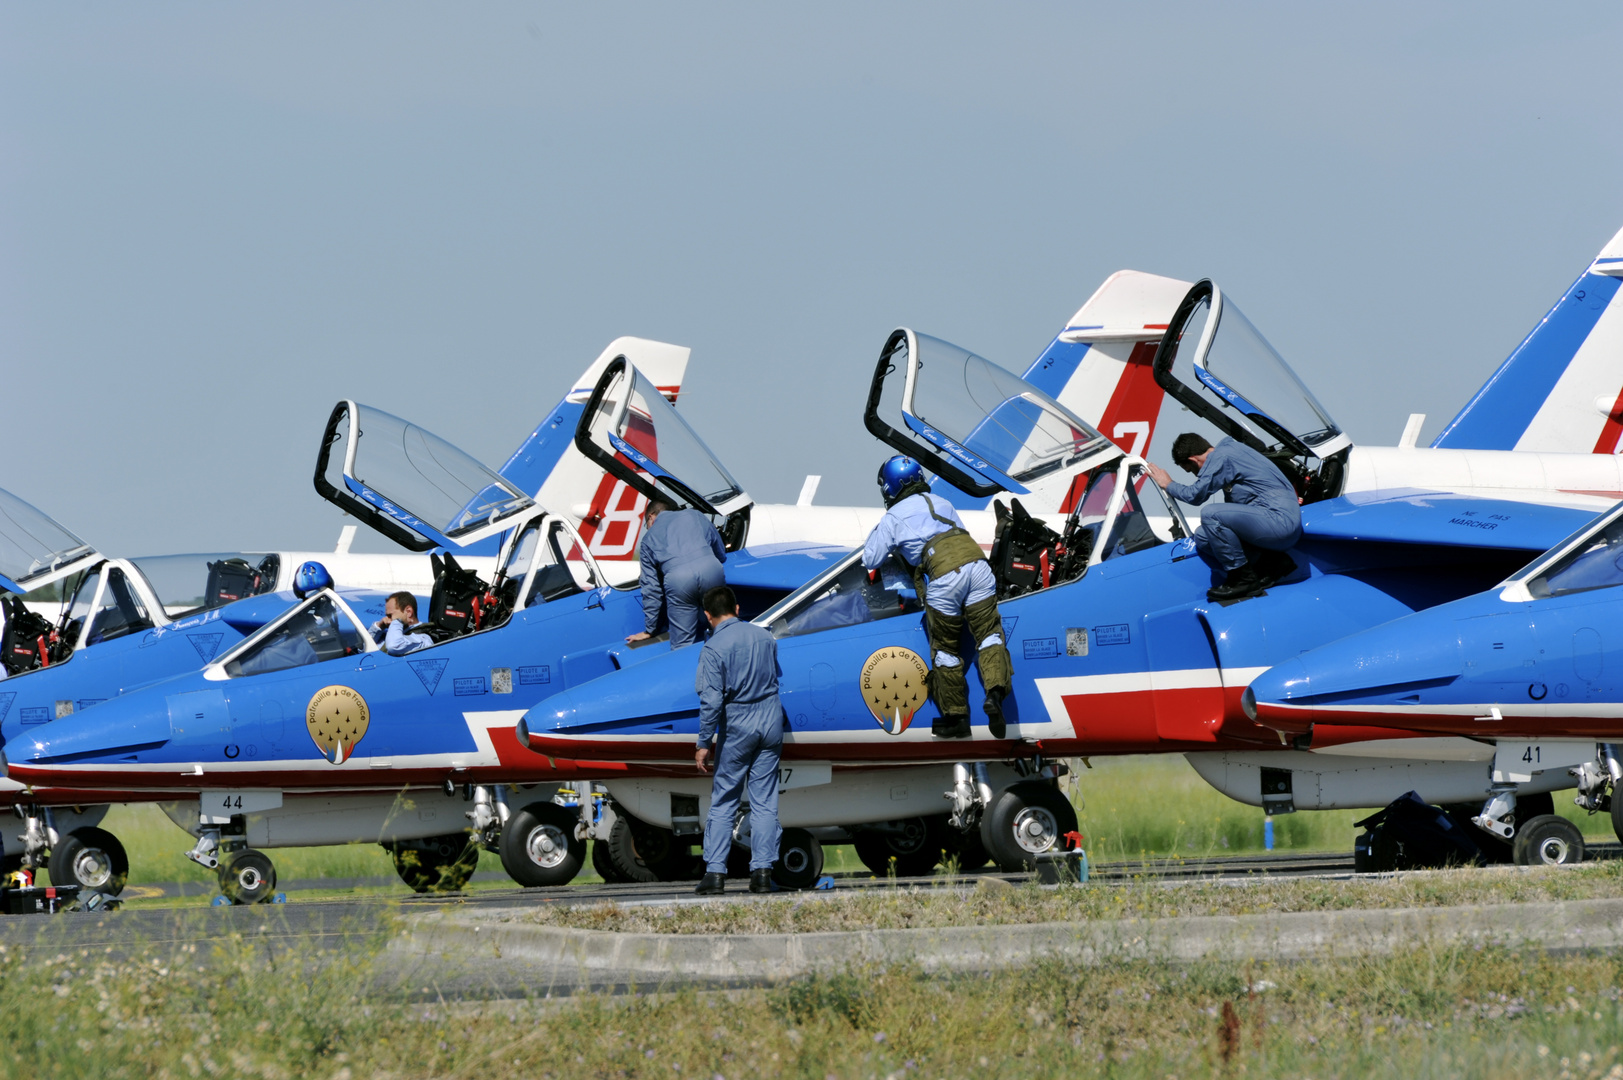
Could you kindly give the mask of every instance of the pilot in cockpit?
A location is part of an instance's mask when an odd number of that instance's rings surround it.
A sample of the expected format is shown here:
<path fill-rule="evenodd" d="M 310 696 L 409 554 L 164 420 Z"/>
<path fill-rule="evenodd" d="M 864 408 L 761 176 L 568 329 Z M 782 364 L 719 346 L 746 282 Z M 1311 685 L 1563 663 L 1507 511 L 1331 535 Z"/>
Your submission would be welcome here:
<path fill-rule="evenodd" d="M 877 479 L 888 511 L 866 540 L 862 564 L 871 571 L 880 570 L 894 553 L 917 573 L 931 651 L 930 694 L 941 714 L 932 724 L 932 735 L 948 738 L 970 738 L 968 686 L 960 642 L 966 623 L 979 650 L 978 661 L 990 731 L 994 738 L 1004 738 L 1006 729 L 1001 707 L 1012 686 L 1012 663 L 1004 641 L 996 596 L 997 580 L 981 549 L 948 501 L 932 495 L 922 467 L 911 457 L 896 454 L 881 466 Z"/>
<path fill-rule="evenodd" d="M 382 646 L 389 655 L 400 656 L 426 648 L 433 644 L 433 639 L 427 633 L 413 632 L 409 629 L 417 623 L 416 599 L 409 591 L 399 591 L 386 598 L 384 616 L 369 628 L 374 641 Z"/>

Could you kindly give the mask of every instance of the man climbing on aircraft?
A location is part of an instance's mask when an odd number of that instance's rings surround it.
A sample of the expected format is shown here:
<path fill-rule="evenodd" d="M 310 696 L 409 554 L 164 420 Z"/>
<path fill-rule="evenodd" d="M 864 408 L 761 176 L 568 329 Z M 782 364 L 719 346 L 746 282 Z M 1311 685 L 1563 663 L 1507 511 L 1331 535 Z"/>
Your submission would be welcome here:
<path fill-rule="evenodd" d="M 1012 661 L 1005 645 L 996 597 L 996 578 L 981 549 L 949 503 L 932 495 L 920 463 L 905 455 L 895 455 L 881 466 L 877 480 L 888 511 L 866 540 L 863 557 L 864 567 L 877 571 L 895 552 L 915 573 L 931 650 L 930 694 L 940 714 L 932 724 L 932 735 L 945 738 L 970 738 L 968 691 L 960 642 L 966 623 L 979 651 L 978 661 L 990 731 L 994 738 L 1005 738 L 1006 725 L 1001 706 L 1012 685 Z"/>
<path fill-rule="evenodd" d="M 706 591 L 726 584 L 722 564 L 727 556 L 719 534 L 705 514 L 693 509 L 677 510 L 661 500 L 650 499 L 645 516 L 645 530 L 639 548 L 641 567 L 640 583 L 646 630 L 626 637 L 628 644 L 646 640 L 657 631 L 662 611 L 669 627 L 671 649 L 676 649 L 699 640 L 701 603 Z"/>
<path fill-rule="evenodd" d="M 1256 595 L 1297 569 L 1288 551 L 1302 539 L 1300 501 L 1295 490 L 1283 473 L 1262 454 L 1232 438 L 1223 438 L 1215 448 L 1200 434 L 1185 432 L 1173 440 L 1172 457 L 1180 467 L 1198 476 L 1193 484 L 1175 483 L 1166 471 L 1151 463 L 1147 468 L 1154 482 L 1180 501 L 1199 507 L 1220 489 L 1227 501 L 1203 509 L 1193 540 L 1204 561 L 1227 573 L 1224 583 L 1207 591 L 1209 601 L 1234 600 Z"/>
<path fill-rule="evenodd" d="M 416 599 L 409 591 L 399 591 L 386 598 L 384 616 L 369 628 L 375 642 L 382 645 L 388 654 L 398 656 L 407 654 L 428 647 L 434 643 L 429 634 L 409 632 L 409 628 L 417 623 Z"/>

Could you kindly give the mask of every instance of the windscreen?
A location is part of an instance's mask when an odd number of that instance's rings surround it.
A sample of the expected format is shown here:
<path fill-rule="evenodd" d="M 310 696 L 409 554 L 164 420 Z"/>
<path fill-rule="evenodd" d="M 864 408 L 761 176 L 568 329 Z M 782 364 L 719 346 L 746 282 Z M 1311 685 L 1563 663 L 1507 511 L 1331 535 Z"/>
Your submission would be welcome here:
<path fill-rule="evenodd" d="M 1218 325 L 1197 378 L 1207 389 L 1247 415 L 1260 413 L 1313 449 L 1341 434 L 1341 430 L 1280 355 L 1227 295 L 1221 295 Z M 1269 442 L 1278 441 L 1272 432 L 1267 432 Z M 1184 344 L 1192 340 L 1186 332 Z"/>
<path fill-rule="evenodd" d="M 1027 486 L 1052 473 L 1090 468 L 1097 462 L 1120 454 L 1114 444 L 1052 399 L 1017 376 L 960 347 L 926 335 L 915 335 L 918 349 L 909 413 L 1019 484 Z M 950 447 L 941 448 L 974 469 L 975 465 Z"/>
<path fill-rule="evenodd" d="M 0 573 L 27 590 L 30 578 L 43 578 L 56 570 L 92 553 L 92 549 L 77 537 L 45 514 L 8 492 L 0 488 Z"/>
<path fill-rule="evenodd" d="M 1588 538 L 1528 583 L 1529 594 L 1540 599 L 1623 585 L 1623 520 L 1614 513 L 1610 519 L 1598 526 Z"/>
<path fill-rule="evenodd" d="M 478 527 L 529 508 L 534 502 L 492 471 L 450 443 L 416 425 L 374 408 L 356 405 L 360 430 L 354 434 L 356 448 L 350 475 L 377 494 L 453 539 Z"/>
<path fill-rule="evenodd" d="M 159 599 L 166 615 L 172 618 L 197 611 L 220 606 L 251 595 L 258 595 L 274 590 L 280 559 L 274 554 L 230 552 L 168 555 L 142 557 L 131 560 Z"/>
<path fill-rule="evenodd" d="M 360 631 L 338 608 L 328 595 L 321 595 L 227 664 L 225 670 L 230 677 L 248 676 L 290 669 L 357 654 L 366 650 Z"/>
<path fill-rule="evenodd" d="M 744 490 L 652 382 L 632 367 L 629 380 L 624 370 L 604 394 L 589 429 L 592 441 L 644 475 L 683 506 L 691 500 L 664 481 L 671 477 L 722 513 L 731 512 Z"/>

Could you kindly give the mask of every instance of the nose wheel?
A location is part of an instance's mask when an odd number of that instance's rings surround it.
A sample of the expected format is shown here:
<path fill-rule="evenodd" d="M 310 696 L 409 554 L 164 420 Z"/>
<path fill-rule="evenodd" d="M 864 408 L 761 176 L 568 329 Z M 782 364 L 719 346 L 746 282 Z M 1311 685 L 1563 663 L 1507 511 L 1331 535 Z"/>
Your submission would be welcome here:
<path fill-rule="evenodd" d="M 275 893 L 276 873 L 272 861 L 262 852 L 249 848 L 240 848 L 222 858 L 218 868 L 218 879 L 222 894 L 234 904 L 243 905 L 265 902 Z"/>
<path fill-rule="evenodd" d="M 1012 785 L 996 796 L 981 822 L 981 838 L 985 849 L 1004 873 L 1026 872 L 1036 867 L 1038 855 L 1064 849 L 1066 833 L 1075 831 L 1078 827 L 1074 807 L 1056 787 L 1043 781 L 1027 780 Z"/>
<path fill-rule="evenodd" d="M 503 867 L 518 884 L 525 887 L 549 887 L 566 885 L 577 875 L 586 859 L 586 842 L 574 836 L 579 814 L 553 803 L 535 803 L 513 814 L 502 827 L 498 848 Z"/>
<path fill-rule="evenodd" d="M 82 827 L 65 836 L 53 847 L 48 864 L 50 879 L 53 884 L 78 885 L 84 893 L 99 893 L 115 897 L 124 889 L 129 869 L 128 857 L 122 844 L 113 834 L 97 827 Z"/>
<path fill-rule="evenodd" d="M 1530 819 L 1518 829 L 1514 842 L 1515 862 L 1520 865 L 1570 865 L 1582 862 L 1584 855 L 1584 844 L 1581 832 L 1565 818 L 1554 815 L 1540 815 Z"/>

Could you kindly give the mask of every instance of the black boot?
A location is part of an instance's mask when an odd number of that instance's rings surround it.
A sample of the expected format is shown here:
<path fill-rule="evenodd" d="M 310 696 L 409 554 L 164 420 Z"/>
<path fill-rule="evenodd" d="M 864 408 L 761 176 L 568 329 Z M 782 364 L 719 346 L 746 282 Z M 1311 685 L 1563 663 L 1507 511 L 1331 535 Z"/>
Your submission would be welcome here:
<path fill-rule="evenodd" d="M 1007 688 L 999 686 L 988 689 L 984 706 L 989 722 L 989 731 L 993 738 L 1000 740 L 1006 738 L 1006 723 L 1001 708 L 1001 704 L 1008 692 Z"/>
<path fill-rule="evenodd" d="M 938 738 L 968 738 L 972 736 L 968 715 L 951 717 L 938 717 L 932 722 L 931 735 Z"/>
<path fill-rule="evenodd" d="M 1288 552 L 1265 550 L 1255 562 L 1257 573 L 1267 587 L 1295 573 L 1298 565 Z"/>
<path fill-rule="evenodd" d="M 1207 596 L 1209 601 L 1231 601 L 1246 598 L 1264 591 L 1266 584 L 1259 576 L 1251 564 L 1247 563 L 1230 571 L 1223 585 L 1209 589 Z"/>
<path fill-rule="evenodd" d="M 749 892 L 754 893 L 769 893 L 773 890 L 770 868 L 757 868 L 750 871 Z"/>
<path fill-rule="evenodd" d="M 719 895 L 725 893 L 726 874 L 706 872 L 694 892 L 699 895 Z"/>

